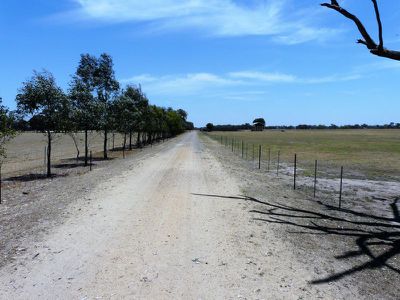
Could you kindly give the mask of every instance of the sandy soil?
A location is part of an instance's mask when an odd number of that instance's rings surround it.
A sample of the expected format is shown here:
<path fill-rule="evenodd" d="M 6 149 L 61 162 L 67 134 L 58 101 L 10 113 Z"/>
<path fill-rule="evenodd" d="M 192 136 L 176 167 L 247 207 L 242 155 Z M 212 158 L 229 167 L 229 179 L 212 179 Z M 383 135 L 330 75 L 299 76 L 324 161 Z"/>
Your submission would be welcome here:
<path fill-rule="evenodd" d="M 285 207 L 274 207 L 276 199 L 285 200 L 282 186 L 273 183 L 267 188 L 272 190 L 262 201 L 249 194 L 248 184 L 251 172 L 244 173 L 231 156 L 221 155 L 214 141 L 206 141 L 206 148 L 195 131 L 144 151 L 125 160 L 114 161 L 83 175 L 42 182 L 41 187 L 27 194 L 27 203 L 19 208 L 12 200 L 2 207 L 1 224 L 5 219 L 10 231 L 18 232 L 20 219 L 12 226 L 11 216 L 24 215 L 30 231 L 20 233 L 11 251 L 2 258 L 6 261 L 0 272 L 0 299 L 280 299 L 330 299 L 375 298 L 376 294 L 366 293 L 355 280 L 349 281 L 334 280 L 313 284 L 316 279 L 323 278 L 333 270 L 348 267 L 330 257 L 331 253 L 321 253 L 317 238 L 306 238 L 309 248 L 300 243 L 294 248 L 294 241 L 280 224 L 268 224 L 259 220 L 262 213 L 274 212 Z M 2 239 L 3 247 L 12 244 L 12 239 Z M 30 218 L 37 203 L 42 209 L 35 211 L 36 217 Z M 39 213 L 48 208 L 46 217 Z M 380 298 L 392 298 L 390 293 Z M 290 195 L 296 201 L 296 195 Z"/>

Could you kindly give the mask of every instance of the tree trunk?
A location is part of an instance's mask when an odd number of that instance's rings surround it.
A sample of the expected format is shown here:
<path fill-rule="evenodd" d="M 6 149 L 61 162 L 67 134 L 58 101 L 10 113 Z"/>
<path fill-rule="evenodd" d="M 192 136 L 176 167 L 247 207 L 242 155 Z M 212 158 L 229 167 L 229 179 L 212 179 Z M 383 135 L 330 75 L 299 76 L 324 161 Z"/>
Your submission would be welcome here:
<path fill-rule="evenodd" d="M 137 147 L 141 148 L 141 139 L 140 141 L 141 137 L 141 133 L 142 132 L 138 131 L 137 136 L 137 142 L 136 143 Z"/>
<path fill-rule="evenodd" d="M 104 129 L 104 150 L 103 148 L 104 155 L 104 159 L 108 159 L 107 150 L 107 140 L 108 142 L 107 135 L 107 129 Z"/>
<path fill-rule="evenodd" d="M 113 132 L 112 137 L 112 149 L 114 152 L 115 148 L 115 132 Z"/>
<path fill-rule="evenodd" d="M 51 131 L 48 130 L 47 133 L 48 139 L 47 156 L 47 177 L 51 177 L 51 148 L 52 140 Z"/>
<path fill-rule="evenodd" d="M 129 134 L 129 150 L 132 150 L 132 131 L 130 131 Z"/>
<path fill-rule="evenodd" d="M 124 135 L 123 146 L 123 150 L 127 149 L 126 148 L 127 134 L 125 131 Z"/>
<path fill-rule="evenodd" d="M 88 164 L 88 130 L 85 130 L 85 156 L 84 165 L 87 166 Z"/>

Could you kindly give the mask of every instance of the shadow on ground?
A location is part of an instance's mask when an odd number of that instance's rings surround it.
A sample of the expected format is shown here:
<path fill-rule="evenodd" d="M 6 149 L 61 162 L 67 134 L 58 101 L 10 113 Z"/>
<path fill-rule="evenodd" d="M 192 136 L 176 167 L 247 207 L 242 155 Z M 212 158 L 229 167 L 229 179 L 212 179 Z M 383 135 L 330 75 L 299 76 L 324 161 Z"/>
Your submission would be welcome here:
<path fill-rule="evenodd" d="M 51 177 L 47 177 L 47 175 L 42 173 L 29 173 L 31 174 L 26 174 L 18 176 L 9 177 L 4 179 L 4 181 L 8 181 L 25 182 L 33 181 L 38 180 L 43 180 L 61 177 L 65 177 L 69 175 L 67 174 L 52 174 Z"/>
<path fill-rule="evenodd" d="M 315 210 L 297 208 L 292 206 L 272 203 L 245 196 L 229 196 L 198 194 L 192 194 L 196 196 L 242 200 L 251 201 L 262 205 L 262 209 L 249 211 L 257 215 L 253 219 L 261 222 L 285 225 L 288 228 L 298 228 L 302 231 L 287 231 L 291 234 L 308 235 L 332 235 L 345 238 L 351 241 L 347 246 L 353 247 L 351 251 L 346 251 L 339 255 L 335 256 L 335 259 L 342 260 L 356 258 L 360 258 L 365 261 L 360 264 L 358 260 L 351 265 L 356 265 L 344 271 L 333 274 L 327 277 L 316 279 L 311 282 L 313 284 L 327 283 L 343 279 L 344 277 L 368 270 L 386 268 L 392 271 L 392 275 L 400 275 L 399 263 L 395 264 L 396 258 L 400 258 L 400 213 L 397 205 L 400 198 L 393 199 L 390 205 L 392 217 L 385 217 L 358 212 L 350 209 L 340 209 L 317 201 L 317 204 L 326 211 L 322 212 Z"/>

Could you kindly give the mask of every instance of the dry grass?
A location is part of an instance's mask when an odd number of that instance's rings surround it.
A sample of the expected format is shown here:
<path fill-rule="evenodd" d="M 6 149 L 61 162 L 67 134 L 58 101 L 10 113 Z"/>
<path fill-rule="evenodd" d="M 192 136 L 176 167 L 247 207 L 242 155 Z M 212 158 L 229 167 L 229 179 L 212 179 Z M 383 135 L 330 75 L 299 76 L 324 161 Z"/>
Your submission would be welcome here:
<path fill-rule="evenodd" d="M 233 132 L 213 132 L 209 135 L 217 140 L 222 140 L 224 144 L 228 142 L 230 148 L 233 138 L 237 153 L 241 156 L 241 142 L 244 142 L 244 154 L 248 148 L 247 158 L 252 160 L 253 146 L 257 157 L 258 145 L 262 145 L 262 159 L 267 162 L 269 148 L 271 152 L 271 166 L 276 164 L 278 149 L 281 153 L 281 161 L 288 166 L 292 166 L 295 152 L 298 157 L 298 165 L 303 175 L 310 176 L 314 173 L 314 161 L 318 159 L 320 172 L 327 176 L 336 176 L 340 171 L 340 166 L 344 166 L 347 177 L 359 178 L 375 180 L 400 180 L 400 130 L 288 130 L 284 131 L 274 130 L 269 130 L 262 132 L 251 132 L 247 131 Z"/>
<path fill-rule="evenodd" d="M 4 160 L 2 167 L 2 171 L 4 176 L 14 175 L 29 171 L 36 168 L 44 167 L 44 156 L 45 146 L 47 146 L 47 138 L 44 134 L 28 132 L 29 133 L 21 133 L 7 144 L 7 156 Z M 76 158 L 76 149 L 73 140 L 69 135 L 63 134 L 57 134 L 53 142 L 52 149 L 52 163 L 56 164 L 66 160 Z M 89 139 L 90 149 L 93 153 L 93 156 L 101 157 L 103 146 L 103 135 L 99 132 L 89 132 Z M 84 154 L 84 133 L 77 133 L 77 139 L 81 158 Z M 123 140 L 123 136 L 119 134 L 115 134 L 115 147 L 121 147 Z M 112 149 L 112 134 L 109 134 L 109 149 Z M 121 155 L 118 153 L 110 153 L 110 157 Z"/>

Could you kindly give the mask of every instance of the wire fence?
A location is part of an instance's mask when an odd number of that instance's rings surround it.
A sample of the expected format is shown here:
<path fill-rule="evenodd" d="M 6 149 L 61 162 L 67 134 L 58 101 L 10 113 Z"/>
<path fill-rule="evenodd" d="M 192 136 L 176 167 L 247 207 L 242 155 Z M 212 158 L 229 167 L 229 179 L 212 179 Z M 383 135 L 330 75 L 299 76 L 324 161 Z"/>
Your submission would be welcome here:
<path fill-rule="evenodd" d="M 296 152 L 290 153 L 283 153 L 277 145 L 268 145 L 256 143 L 250 143 L 243 139 L 237 139 L 233 137 L 213 135 L 208 134 L 208 136 L 217 141 L 223 147 L 247 162 L 251 168 L 265 171 L 269 174 L 278 178 L 287 179 L 291 176 L 292 188 L 295 190 L 299 188 L 306 189 L 310 191 L 312 197 L 316 198 L 320 190 L 325 189 L 325 185 L 322 186 L 321 181 L 325 184 L 328 179 L 334 195 L 336 193 L 337 207 L 342 208 L 345 191 L 344 186 L 345 176 L 348 175 L 349 180 L 353 180 L 354 173 L 349 166 L 347 169 L 344 164 L 338 166 L 337 160 L 334 164 L 316 159 L 311 162 L 308 160 L 301 161 L 302 155 Z M 352 192 L 349 189 L 348 193 Z"/>

